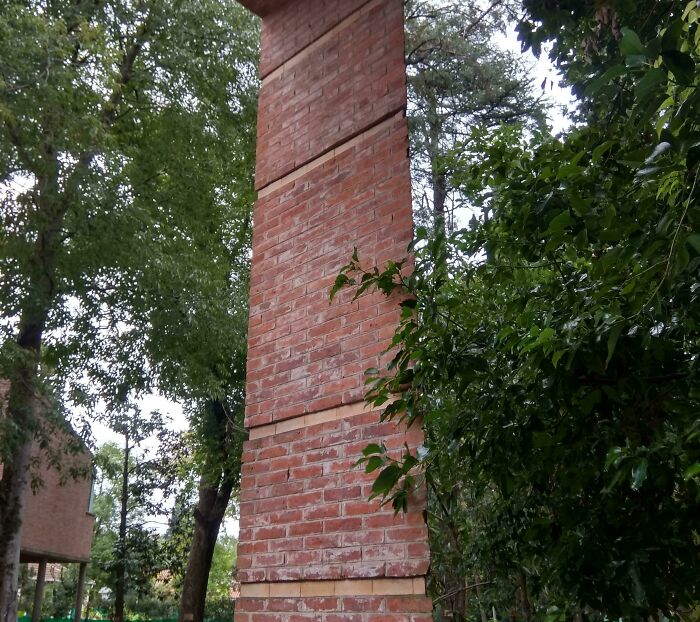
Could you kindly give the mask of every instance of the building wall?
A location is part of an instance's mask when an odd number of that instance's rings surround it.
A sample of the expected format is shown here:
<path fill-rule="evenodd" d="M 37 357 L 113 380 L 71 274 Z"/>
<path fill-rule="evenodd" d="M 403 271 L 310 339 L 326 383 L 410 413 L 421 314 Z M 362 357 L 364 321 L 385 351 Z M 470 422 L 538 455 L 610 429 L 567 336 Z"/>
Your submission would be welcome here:
<path fill-rule="evenodd" d="M 47 465 L 46 457 L 36 446 L 33 453 L 34 458 L 33 475 L 42 484 L 36 492 L 29 491 L 21 535 L 21 558 L 23 562 L 33 562 L 45 558 L 52 562 L 89 561 L 92 542 L 94 517 L 88 512 L 92 483 L 90 478 L 73 479 L 68 474 L 71 469 L 91 472 L 91 457 L 89 453 L 73 454 L 69 453 L 63 454 L 57 453 L 76 443 L 67 431 L 56 429 L 52 434 L 52 452 L 61 457 L 62 465 L 61 473 Z M 10 386 L 6 380 L 0 380 L 0 400 L 8 394 Z M 0 463 L 0 478 L 3 467 Z"/>
<path fill-rule="evenodd" d="M 251 436 L 244 448 L 241 488 L 241 526 L 238 562 L 241 595 L 236 610 L 236 622 L 266 622 L 316 620 L 327 622 L 423 622 L 431 619 L 431 603 L 424 591 L 429 561 L 424 490 L 416 490 L 408 513 L 395 516 L 392 509 L 369 499 L 373 477 L 356 464 L 365 445 L 382 441 L 395 453 L 406 444 L 414 450 L 422 441 L 422 430 L 381 421 L 381 412 L 364 407 L 364 370 L 386 365 L 386 350 L 399 318 L 397 302 L 371 292 L 353 301 L 351 292 L 342 292 L 331 305 L 328 293 L 341 267 L 347 263 L 355 248 L 367 267 L 404 257 L 413 232 L 409 173 L 402 0 L 240 0 L 263 17 L 258 142 L 250 310 L 246 421 Z"/>
<path fill-rule="evenodd" d="M 41 558 L 57 561 L 88 561 L 92 544 L 94 516 L 88 512 L 91 492 L 91 479 L 73 479 L 64 472 L 71 462 L 76 466 L 90 469 L 91 459 L 88 454 L 74 456 L 66 455 L 62 457 L 63 464 L 62 473 L 46 466 L 45 460 L 37 470 L 43 484 L 36 494 L 29 493 L 22 529 L 21 541 L 22 561 L 36 561 Z M 55 449 L 61 449 L 68 441 L 67 433 L 57 435 Z M 38 450 L 35 455 L 40 456 Z"/>

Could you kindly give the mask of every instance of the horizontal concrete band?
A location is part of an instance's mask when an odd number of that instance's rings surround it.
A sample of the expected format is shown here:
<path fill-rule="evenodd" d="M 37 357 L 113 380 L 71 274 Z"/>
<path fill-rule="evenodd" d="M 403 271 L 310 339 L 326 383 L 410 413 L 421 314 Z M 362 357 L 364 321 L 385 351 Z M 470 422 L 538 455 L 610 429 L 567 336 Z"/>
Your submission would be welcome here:
<path fill-rule="evenodd" d="M 310 426 L 352 417 L 364 413 L 368 413 L 379 410 L 363 401 L 353 403 L 340 406 L 308 414 L 301 415 L 281 421 L 252 428 L 249 431 L 249 440 L 255 440 L 261 438 Z M 389 400 L 387 405 L 393 401 Z"/>
<path fill-rule="evenodd" d="M 425 577 L 420 577 L 401 578 L 355 579 L 287 582 L 253 583 L 241 584 L 240 591 L 240 598 L 290 598 L 336 596 L 392 596 L 425 595 Z"/>
<path fill-rule="evenodd" d="M 302 177 L 315 168 L 351 149 L 376 134 L 390 127 L 398 119 L 402 119 L 404 115 L 403 107 L 399 110 L 391 113 L 391 115 L 339 145 L 323 153 L 309 162 L 264 186 L 258 190 L 258 198 L 262 198 L 289 184 Z"/>
<path fill-rule="evenodd" d="M 354 23 L 368 11 L 374 7 L 381 4 L 384 0 L 369 0 L 369 1 L 347 16 L 331 28 L 307 45 L 281 64 L 271 70 L 263 76 L 261 76 L 263 86 L 267 82 L 273 80 L 305 59 L 317 49 L 322 46 L 331 38 Z"/>

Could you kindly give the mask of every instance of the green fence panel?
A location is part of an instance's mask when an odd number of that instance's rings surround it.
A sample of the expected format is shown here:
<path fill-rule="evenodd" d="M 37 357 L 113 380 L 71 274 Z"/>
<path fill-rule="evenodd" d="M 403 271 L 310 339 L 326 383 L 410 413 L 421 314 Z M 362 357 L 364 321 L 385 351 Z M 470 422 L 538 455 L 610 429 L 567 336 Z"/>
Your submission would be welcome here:
<path fill-rule="evenodd" d="M 127 622 L 177 622 L 177 619 L 146 619 L 141 618 L 133 620 L 127 620 Z M 73 622 L 73 617 L 67 618 L 42 618 L 42 622 Z M 232 622 L 233 616 L 229 618 L 205 618 L 204 622 Z M 104 619 L 82 618 L 80 622 L 113 622 L 109 619 Z M 24 616 L 18 617 L 18 622 L 31 622 L 31 616 Z"/>

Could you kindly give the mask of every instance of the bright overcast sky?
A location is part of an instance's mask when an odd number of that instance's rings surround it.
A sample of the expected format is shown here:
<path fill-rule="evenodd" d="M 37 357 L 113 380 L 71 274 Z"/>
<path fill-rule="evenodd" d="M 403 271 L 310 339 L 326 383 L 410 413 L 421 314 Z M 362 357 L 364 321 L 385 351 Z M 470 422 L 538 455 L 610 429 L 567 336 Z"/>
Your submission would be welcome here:
<path fill-rule="evenodd" d="M 548 49 L 544 47 L 538 60 L 531 52 L 521 53 L 521 43 L 517 40 L 517 35 L 514 24 L 505 36 L 498 37 L 497 42 L 503 49 L 508 50 L 518 55 L 522 55 L 529 63 L 533 64 L 535 88 L 539 90 L 542 83 L 546 80 L 545 94 L 552 105 L 548 111 L 548 115 L 552 128 L 553 133 L 557 134 L 569 127 L 570 123 L 563 113 L 562 107 L 572 109 L 575 105 L 575 100 L 569 88 L 560 88 L 561 77 L 550 61 L 547 53 Z"/>

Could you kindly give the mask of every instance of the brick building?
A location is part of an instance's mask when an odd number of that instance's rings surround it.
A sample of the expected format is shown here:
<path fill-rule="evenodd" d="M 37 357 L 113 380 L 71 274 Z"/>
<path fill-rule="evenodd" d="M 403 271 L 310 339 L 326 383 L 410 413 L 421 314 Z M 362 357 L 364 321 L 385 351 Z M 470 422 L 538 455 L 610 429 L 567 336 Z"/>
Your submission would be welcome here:
<path fill-rule="evenodd" d="M 78 592 L 76 596 L 75 619 L 80 620 L 86 568 L 92 544 L 94 518 L 91 513 L 92 481 L 90 477 L 75 479 L 65 475 L 71 468 L 85 472 L 91 472 L 91 455 L 87 452 L 73 454 L 67 453 L 62 456 L 62 473 L 48 466 L 38 447 L 34 451 L 37 473 L 43 485 L 35 492 L 28 495 L 21 530 L 21 563 L 32 563 L 37 565 L 37 579 L 32 617 L 34 622 L 40 619 L 47 564 L 52 563 L 66 564 L 75 563 L 80 565 Z M 76 441 L 67 425 L 64 429 L 56 429 L 52 439 L 52 448 L 57 454 Z M 8 393 L 9 383 L 3 380 L 0 384 L 0 396 Z M 2 474 L 2 467 L 0 463 L 0 478 Z"/>

